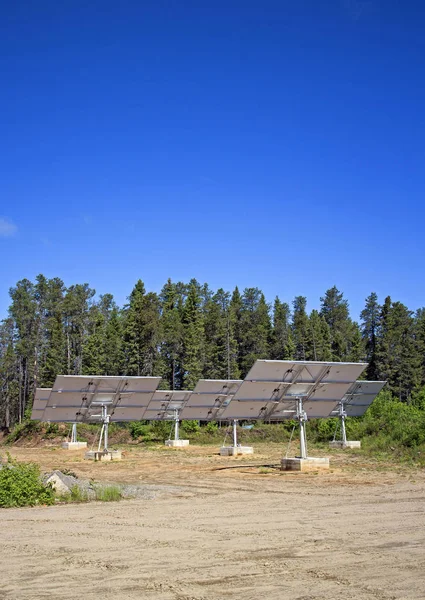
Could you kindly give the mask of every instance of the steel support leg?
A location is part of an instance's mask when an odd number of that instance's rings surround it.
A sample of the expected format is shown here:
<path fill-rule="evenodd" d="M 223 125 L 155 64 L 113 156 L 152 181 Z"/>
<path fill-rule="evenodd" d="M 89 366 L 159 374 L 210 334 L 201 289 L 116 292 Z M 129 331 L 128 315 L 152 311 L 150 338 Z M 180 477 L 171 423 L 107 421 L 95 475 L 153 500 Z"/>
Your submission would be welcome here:
<path fill-rule="evenodd" d="M 72 443 L 76 443 L 77 441 L 77 423 L 73 423 L 72 425 L 71 442 Z"/>
<path fill-rule="evenodd" d="M 305 425 L 307 418 L 305 411 L 303 409 L 302 399 L 298 397 L 297 402 L 298 403 L 297 410 L 297 418 L 299 422 L 300 430 L 300 458 L 307 459 L 307 449 L 306 436 Z"/>
<path fill-rule="evenodd" d="M 176 442 L 177 441 L 179 440 L 179 418 L 178 411 L 175 411 L 175 434 L 174 438 Z"/>

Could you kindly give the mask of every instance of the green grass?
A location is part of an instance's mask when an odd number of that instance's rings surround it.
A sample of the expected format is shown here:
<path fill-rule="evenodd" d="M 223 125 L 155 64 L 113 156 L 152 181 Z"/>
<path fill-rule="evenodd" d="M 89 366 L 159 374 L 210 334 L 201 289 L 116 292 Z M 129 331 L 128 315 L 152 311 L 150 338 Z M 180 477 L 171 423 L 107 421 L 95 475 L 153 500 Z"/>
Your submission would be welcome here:
<path fill-rule="evenodd" d="M 95 489 L 95 499 L 99 501 L 106 502 L 111 502 L 118 501 L 122 499 L 122 494 L 120 488 L 117 486 L 109 485 L 111 486 L 97 486 Z"/>
<path fill-rule="evenodd" d="M 68 494 L 64 494 L 58 499 L 62 502 L 69 503 L 83 503 L 89 501 L 89 496 L 87 491 L 82 489 L 77 485 L 73 486 Z"/>

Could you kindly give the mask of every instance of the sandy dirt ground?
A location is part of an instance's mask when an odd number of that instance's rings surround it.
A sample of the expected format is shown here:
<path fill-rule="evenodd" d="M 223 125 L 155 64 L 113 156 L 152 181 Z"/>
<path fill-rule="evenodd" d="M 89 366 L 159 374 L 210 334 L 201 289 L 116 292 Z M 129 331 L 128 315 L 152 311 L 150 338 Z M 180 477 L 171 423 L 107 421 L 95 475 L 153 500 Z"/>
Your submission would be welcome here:
<path fill-rule="evenodd" d="M 72 504 L 0 511 L 0 599 L 32 600 L 72 598 L 105 599 L 221 600 L 225 599 L 356 600 L 425 599 L 425 475 L 422 470 L 378 463 L 353 452 L 331 452 L 331 470 L 326 473 L 293 474 L 280 472 L 276 467 L 282 452 L 278 446 L 256 446 L 256 455 L 240 458 L 218 457 L 216 447 L 177 449 L 128 447 L 122 463 L 102 464 L 84 461 L 82 452 L 73 453 L 53 448 L 14 448 L 10 453 L 19 460 L 34 460 L 46 471 L 53 468 L 68 468 L 81 477 L 104 482 L 132 483 L 156 490 L 154 498 L 141 498 L 113 503 Z"/>

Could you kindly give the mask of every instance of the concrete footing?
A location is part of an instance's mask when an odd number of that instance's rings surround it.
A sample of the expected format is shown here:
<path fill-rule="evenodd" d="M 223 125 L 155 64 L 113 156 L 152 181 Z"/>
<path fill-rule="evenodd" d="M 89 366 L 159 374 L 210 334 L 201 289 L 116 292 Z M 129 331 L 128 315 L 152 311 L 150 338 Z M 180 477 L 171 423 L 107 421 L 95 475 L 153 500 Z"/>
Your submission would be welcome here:
<path fill-rule="evenodd" d="M 167 440 L 165 441 L 165 445 L 168 447 L 185 447 L 189 446 L 189 440 L 180 439 L 178 440 Z"/>
<path fill-rule="evenodd" d="M 61 445 L 62 449 L 73 450 L 78 450 L 87 448 L 87 442 L 63 442 Z"/>
<path fill-rule="evenodd" d="M 235 446 L 237 447 L 231 446 L 224 446 L 220 448 L 220 455 L 223 456 L 232 456 L 252 454 L 254 453 L 254 451 L 253 447 L 243 446 Z"/>
<path fill-rule="evenodd" d="M 106 452 L 100 451 L 89 451 L 85 453 L 85 459 L 104 462 L 109 461 L 118 461 L 122 460 L 122 455 L 121 450 L 115 450 Z"/>
<path fill-rule="evenodd" d="M 355 448 L 361 448 L 361 441 L 345 441 L 347 442 L 339 441 L 332 441 L 330 442 L 329 443 L 329 447 L 332 448 L 338 449 Z"/>
<path fill-rule="evenodd" d="M 315 458 L 311 457 L 303 458 L 293 457 L 295 458 L 281 458 L 281 471 L 308 471 L 325 470 L 329 469 L 329 458 Z"/>

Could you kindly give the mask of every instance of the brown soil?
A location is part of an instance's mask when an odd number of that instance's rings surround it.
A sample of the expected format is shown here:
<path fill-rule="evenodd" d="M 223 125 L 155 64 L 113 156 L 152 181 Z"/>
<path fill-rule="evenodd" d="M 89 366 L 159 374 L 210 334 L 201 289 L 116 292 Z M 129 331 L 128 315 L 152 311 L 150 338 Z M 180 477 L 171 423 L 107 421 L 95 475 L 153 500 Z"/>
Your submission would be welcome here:
<path fill-rule="evenodd" d="M 0 598 L 18 600 L 64 599 L 75 596 L 87 599 L 108 599 L 221 600 L 225 598 L 287 600 L 377 600 L 425 598 L 425 476 L 423 471 L 374 461 L 354 452 L 331 452 L 330 472 L 304 474 L 282 473 L 276 467 L 283 452 L 278 445 L 256 445 L 254 456 L 235 458 L 219 457 L 216 447 L 193 447 L 178 449 L 127 447 L 122 463 L 95 463 L 83 460 L 83 452 L 70 452 L 55 448 L 11 448 L 11 454 L 19 460 L 34 460 L 46 471 L 55 468 L 69 469 L 80 477 L 112 482 L 155 485 L 160 494 L 153 499 L 137 499 L 108 504 L 97 503 L 0 510 L 0 561 L 1 567 Z"/>

